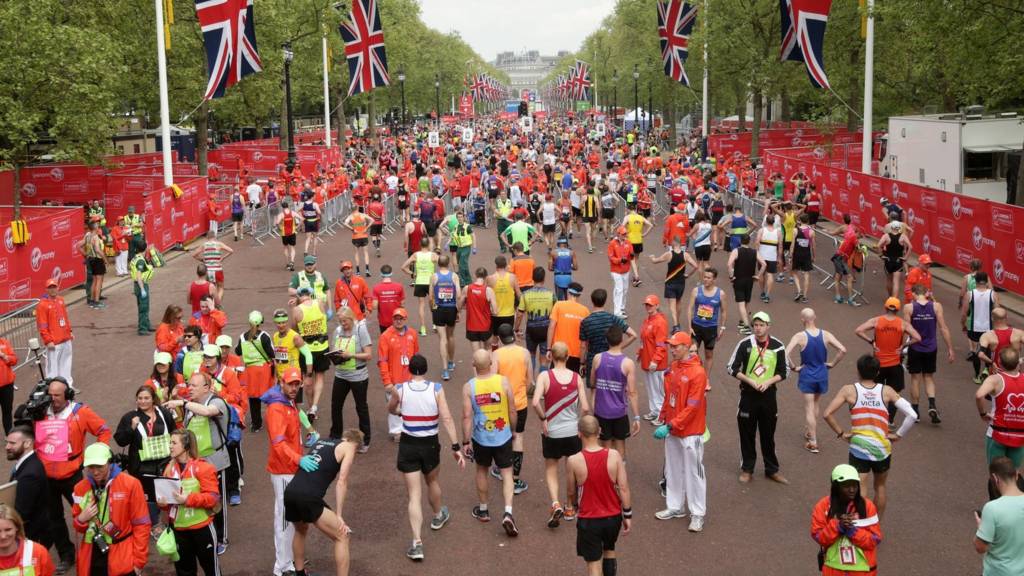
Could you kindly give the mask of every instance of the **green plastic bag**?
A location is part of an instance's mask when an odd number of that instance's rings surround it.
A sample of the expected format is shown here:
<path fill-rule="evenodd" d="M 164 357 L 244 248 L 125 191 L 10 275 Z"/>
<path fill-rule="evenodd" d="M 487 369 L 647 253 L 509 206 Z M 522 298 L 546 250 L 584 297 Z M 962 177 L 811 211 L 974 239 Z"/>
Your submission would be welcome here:
<path fill-rule="evenodd" d="M 158 553 L 164 556 L 168 556 L 172 562 L 176 562 L 180 559 L 176 542 L 173 530 L 168 526 L 161 534 L 158 539 L 156 545 Z"/>

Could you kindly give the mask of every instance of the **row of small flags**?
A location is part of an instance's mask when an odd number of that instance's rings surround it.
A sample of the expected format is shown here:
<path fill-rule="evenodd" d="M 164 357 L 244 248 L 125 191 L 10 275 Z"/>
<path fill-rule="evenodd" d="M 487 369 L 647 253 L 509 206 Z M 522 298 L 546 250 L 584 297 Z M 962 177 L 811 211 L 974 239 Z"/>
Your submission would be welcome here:
<path fill-rule="evenodd" d="M 581 101 L 589 100 L 592 86 L 592 82 L 590 77 L 589 64 L 580 60 L 576 60 L 573 66 L 565 73 L 557 75 L 553 83 L 540 89 L 545 100 L 562 102 Z"/>
<path fill-rule="evenodd" d="M 499 101 L 503 99 L 507 96 L 508 92 L 507 88 L 497 79 L 486 73 L 478 73 L 478 74 L 467 76 L 465 80 L 465 85 L 474 100 L 489 102 Z"/>

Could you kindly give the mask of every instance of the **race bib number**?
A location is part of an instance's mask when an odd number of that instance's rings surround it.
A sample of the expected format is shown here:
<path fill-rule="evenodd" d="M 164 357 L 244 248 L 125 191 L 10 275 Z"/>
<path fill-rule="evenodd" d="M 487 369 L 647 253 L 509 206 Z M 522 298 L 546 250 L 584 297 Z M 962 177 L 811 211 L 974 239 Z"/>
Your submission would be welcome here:
<path fill-rule="evenodd" d="M 289 363 L 289 358 L 288 349 L 281 347 L 275 347 L 275 361 L 279 363 Z"/>
<path fill-rule="evenodd" d="M 839 550 L 840 562 L 845 565 L 854 565 L 856 562 L 856 556 L 853 545 L 848 542 L 846 542 L 840 545 Z"/>
<path fill-rule="evenodd" d="M 711 305 L 702 304 L 698 305 L 697 312 L 697 316 L 702 319 L 706 320 L 710 320 L 714 315 L 714 309 Z"/>
<path fill-rule="evenodd" d="M 448 302 L 454 300 L 454 286 L 442 286 L 437 288 L 437 297 L 439 301 Z"/>

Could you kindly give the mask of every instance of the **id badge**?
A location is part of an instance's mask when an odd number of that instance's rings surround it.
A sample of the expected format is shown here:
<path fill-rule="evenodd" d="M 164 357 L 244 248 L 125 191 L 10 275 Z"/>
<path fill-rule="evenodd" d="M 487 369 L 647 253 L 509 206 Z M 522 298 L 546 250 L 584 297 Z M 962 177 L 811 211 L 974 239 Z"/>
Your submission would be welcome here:
<path fill-rule="evenodd" d="M 668 400 L 670 407 L 675 408 L 676 406 L 676 399 L 675 394 L 673 394 L 668 397 Z"/>
<path fill-rule="evenodd" d="M 763 377 L 766 372 L 766 368 L 763 364 L 759 364 L 754 367 L 752 374 L 758 378 Z"/>
<path fill-rule="evenodd" d="M 408 366 L 409 364 L 409 357 L 406 355 L 402 355 L 401 358 L 401 365 L 404 366 Z"/>
<path fill-rule="evenodd" d="M 847 542 L 840 545 L 839 550 L 840 562 L 845 565 L 854 565 L 856 562 L 854 547 L 851 543 Z"/>
<path fill-rule="evenodd" d="M 347 298 L 341 300 L 341 307 L 348 307 L 348 300 Z"/>

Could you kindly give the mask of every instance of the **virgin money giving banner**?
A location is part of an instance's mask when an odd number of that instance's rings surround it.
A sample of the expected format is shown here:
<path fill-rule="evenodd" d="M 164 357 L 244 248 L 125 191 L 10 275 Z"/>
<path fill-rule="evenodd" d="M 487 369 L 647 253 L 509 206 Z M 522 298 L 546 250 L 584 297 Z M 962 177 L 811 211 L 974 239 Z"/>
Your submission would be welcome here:
<path fill-rule="evenodd" d="M 822 193 L 823 214 L 832 221 L 842 221 L 842 214 L 849 213 L 852 221 L 865 235 L 879 237 L 887 219 L 881 204 L 883 196 L 905 209 L 905 221 L 913 230 L 912 242 L 916 252 L 930 254 L 937 263 L 967 272 L 972 258 L 980 258 L 996 286 L 1024 295 L 1024 208 L 980 199 L 826 165 L 821 162 L 784 156 L 781 151 L 766 152 L 765 168 L 768 173 L 780 172 L 787 180 L 798 171 L 803 171 Z"/>
<path fill-rule="evenodd" d="M 31 237 L 27 245 L 17 246 L 13 244 L 10 226 L 4 228 L 4 245 L 0 252 L 0 299 L 22 300 L 38 297 L 44 293 L 46 280 L 50 278 L 58 278 L 63 289 L 85 282 L 84 260 L 75 247 L 84 234 L 82 208 L 48 208 L 27 206 L 22 208 L 22 217 L 26 220 Z M 2 207 L 0 211 L 0 221 L 9 222 L 13 214 L 11 207 Z"/>

